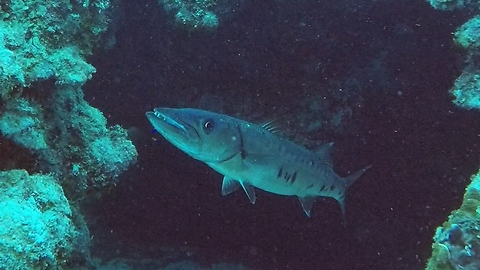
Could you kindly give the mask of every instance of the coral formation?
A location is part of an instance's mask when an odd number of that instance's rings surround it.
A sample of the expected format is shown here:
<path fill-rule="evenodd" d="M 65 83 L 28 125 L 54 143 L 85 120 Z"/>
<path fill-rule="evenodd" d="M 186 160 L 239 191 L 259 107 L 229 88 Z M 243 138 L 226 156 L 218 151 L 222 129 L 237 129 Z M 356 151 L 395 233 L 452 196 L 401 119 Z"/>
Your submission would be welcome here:
<path fill-rule="evenodd" d="M 230 0 L 226 1 L 206 0 L 158 0 L 159 4 L 163 5 L 165 11 L 174 16 L 175 25 L 190 30 L 198 30 L 202 29 L 206 30 L 211 29 L 211 30 L 216 29 L 219 25 L 221 20 L 231 17 L 234 12 L 238 12 L 239 8 L 243 2 L 243 0 Z"/>
<path fill-rule="evenodd" d="M 469 4 L 470 4 L 471 1 L 467 0 L 429 0 L 429 2 L 434 8 L 442 10 L 448 10 L 459 9 L 464 7 Z"/>
<path fill-rule="evenodd" d="M 212 0 L 197 1 L 185 0 L 187 1 L 179 0 L 160 0 L 161 4 L 163 4 L 165 10 L 170 13 L 174 13 L 175 17 L 175 22 L 177 25 L 186 27 L 190 29 L 204 28 L 205 29 L 215 29 L 218 25 L 218 19 L 217 15 L 210 10 L 216 5 L 216 1 Z"/>
<path fill-rule="evenodd" d="M 480 16 L 477 15 L 473 17 L 457 29 L 454 35 L 454 43 L 466 50 L 466 64 L 462 73 L 455 82 L 454 85 L 450 91 L 455 98 L 454 103 L 460 107 L 467 109 L 480 109 L 480 90 L 478 81 L 480 74 L 480 68 L 476 59 L 480 52 Z M 429 4 L 438 9 L 449 10 L 467 8 L 478 9 L 480 5 L 476 2 L 459 0 L 441 0 L 437 1 L 431 0 Z"/>
<path fill-rule="evenodd" d="M 97 47 L 101 46 L 114 9 L 110 0 L 39 1 L 8 0 L 0 3 L 0 146 L 2 152 L 0 178 L 0 250 L 0 269 L 59 269 L 66 265 L 87 264 L 89 259 L 88 245 L 89 237 L 78 203 L 91 190 L 102 192 L 103 188 L 116 183 L 119 175 L 135 162 L 137 154 L 135 147 L 127 138 L 127 132 L 119 126 L 108 127 L 106 119 L 99 110 L 90 106 L 84 99 L 81 87 L 91 77 L 96 69 L 84 59 Z"/>
<path fill-rule="evenodd" d="M 452 212 L 448 219 L 442 226 L 438 228 L 434 237 L 433 253 L 427 265 L 426 269 L 430 270 L 437 269 L 480 269 L 480 240 L 478 236 L 480 232 L 480 171 L 477 175 L 473 176 L 471 184 L 466 188 L 466 192 L 464 198 L 463 203 L 459 209 Z"/>
<path fill-rule="evenodd" d="M 465 68 L 462 73 L 455 81 L 454 85 L 450 91 L 455 96 L 454 103 L 459 106 L 466 109 L 480 109 L 480 67 L 476 67 L 472 64 L 471 64 Z"/>
<path fill-rule="evenodd" d="M 457 210 L 453 211 L 446 222 L 442 226 L 437 229 L 434 239 L 432 256 L 428 262 L 426 269 L 480 269 L 480 242 L 478 236 L 480 232 L 480 172 L 475 176 L 473 176 L 471 184 L 467 187 L 462 206 Z M 466 51 L 466 64 L 461 75 L 456 80 L 450 92 L 455 96 L 454 103 L 460 107 L 467 109 L 480 109 L 480 67 L 477 60 L 480 52 L 480 16 L 475 16 L 469 20 L 457 29 L 454 35 L 454 42 Z M 478 9 L 479 5 L 478 1 L 450 0 L 430 0 L 432 6 L 438 9 L 450 9 L 467 8 Z"/>
<path fill-rule="evenodd" d="M 460 27 L 457 30 L 454 35 L 454 41 L 460 46 L 467 50 L 477 50 L 480 46 L 480 16 L 475 16 L 469 20 Z"/>
<path fill-rule="evenodd" d="M 81 87 L 96 70 L 85 61 L 85 56 L 91 53 L 94 46 L 100 44 L 100 34 L 107 30 L 110 1 L 98 1 L 78 1 L 54 2 L 44 5 L 39 1 L 27 4 L 22 1 L 10 1 L 3 5 L 3 19 L 0 23 L 0 54 L 4 59 L 0 75 L 1 102 L 0 129 L 3 136 L 20 146 L 30 150 L 37 158 L 42 171 L 54 172 L 63 176 L 65 186 L 72 188 L 71 195 L 78 195 L 89 186 L 98 187 L 105 186 L 136 160 L 136 151 L 132 143 L 126 139 L 126 132 L 119 127 L 107 128 L 106 120 L 98 110 L 90 106 L 84 101 Z"/>
<path fill-rule="evenodd" d="M 480 68 L 474 59 L 479 56 L 480 40 L 480 16 L 475 16 L 460 27 L 459 27 L 455 33 L 454 38 L 455 43 L 467 51 L 467 64 L 462 73 L 457 79 L 452 87 L 451 92 L 455 98 L 454 103 L 462 108 L 471 109 L 480 109 Z"/>
<path fill-rule="evenodd" d="M 13 90 L 27 86 L 35 81 L 53 78 L 60 84 L 82 84 L 87 81 L 96 70 L 84 60 L 84 56 L 91 54 L 93 48 L 100 43 L 101 34 L 106 31 L 109 21 L 108 17 L 111 12 L 109 0 L 85 1 L 54 1 L 46 3 L 38 0 L 30 1 L 11 0 L 0 4 L 0 56 L 2 67 L 0 71 L 0 94 L 5 99 Z"/>
<path fill-rule="evenodd" d="M 463 70 L 462 74 L 458 77 L 450 91 L 455 98 L 454 103 L 460 107 L 467 109 L 480 109 L 480 93 L 479 89 L 480 67 L 475 59 L 479 56 L 480 50 L 480 32 L 478 31 L 480 28 L 480 16 L 475 16 L 457 29 L 454 36 L 455 43 L 466 50 L 466 65 Z"/>
<path fill-rule="evenodd" d="M 50 107 L 53 115 L 50 126 L 50 133 L 55 143 L 51 150 L 44 159 L 49 161 L 44 166 L 48 167 L 55 166 L 55 171 L 60 172 L 67 180 L 66 184 L 76 195 L 81 194 L 89 188 L 100 188 L 115 183 L 115 179 L 135 161 L 137 153 L 134 146 L 127 138 L 127 132 L 119 126 L 107 127 L 107 122 L 104 116 L 98 109 L 92 107 L 83 100 L 83 94 L 81 90 L 72 86 L 62 86 L 52 94 Z"/>
<path fill-rule="evenodd" d="M 84 231 L 76 227 L 72 217 L 72 210 L 56 178 L 51 174 L 41 174 L 29 175 L 25 170 L 14 170 L 0 173 L 0 268 L 14 270 L 19 269 L 53 269 L 63 264 L 73 252 L 74 241 L 83 235 L 88 235 L 88 231 Z"/>

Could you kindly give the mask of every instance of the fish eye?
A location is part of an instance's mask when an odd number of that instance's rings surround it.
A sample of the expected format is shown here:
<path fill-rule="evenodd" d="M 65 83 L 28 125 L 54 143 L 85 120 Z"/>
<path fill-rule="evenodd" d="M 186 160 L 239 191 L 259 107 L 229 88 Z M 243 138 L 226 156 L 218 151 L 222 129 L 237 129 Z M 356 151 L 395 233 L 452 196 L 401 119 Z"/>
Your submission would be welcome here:
<path fill-rule="evenodd" d="M 208 133 L 212 131 L 214 129 L 215 125 L 215 124 L 213 120 L 207 120 L 206 122 L 205 120 L 203 127 L 205 132 Z"/>

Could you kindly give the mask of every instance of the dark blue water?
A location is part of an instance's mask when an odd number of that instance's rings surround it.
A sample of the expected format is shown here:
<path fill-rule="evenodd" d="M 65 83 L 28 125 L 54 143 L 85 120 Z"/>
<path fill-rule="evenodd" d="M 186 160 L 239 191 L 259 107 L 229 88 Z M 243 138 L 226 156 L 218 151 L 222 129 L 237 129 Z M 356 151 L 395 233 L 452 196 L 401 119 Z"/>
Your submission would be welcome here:
<path fill-rule="evenodd" d="M 462 68 L 462 51 L 453 45 L 451 33 L 468 18 L 468 14 L 436 11 L 421 1 L 350 1 L 248 1 L 240 12 L 222 24 L 214 31 L 184 31 L 174 27 L 168 14 L 164 13 L 155 1 L 132 1 L 126 5 L 118 26 L 117 41 L 112 50 L 97 53 L 91 61 L 98 71 L 85 87 L 87 99 L 92 105 L 101 109 L 111 122 L 140 129 L 136 145 L 139 152 L 139 164 L 129 172 L 112 193 L 96 204 L 92 214 L 98 216 L 98 230 L 110 231 L 112 238 L 141 252 L 160 246 L 189 247 L 196 250 L 192 259 L 205 263 L 229 261 L 260 269 L 422 269 L 430 255 L 433 232 L 460 203 L 470 175 L 475 173 L 480 163 L 478 140 L 480 115 L 455 107 L 448 92 Z M 302 142 L 334 141 L 336 145 L 334 160 L 336 171 L 345 176 L 371 163 L 372 169 L 350 188 L 346 201 L 347 226 L 343 228 L 340 208 L 335 201 L 319 199 L 313 208 L 311 218 L 306 218 L 297 199 L 259 191 L 254 206 L 241 191 L 222 198 L 220 192 L 222 176 L 184 154 L 159 137 L 151 134 L 144 112 L 159 107 L 198 107 L 250 119 L 256 116 L 285 119 L 287 132 Z M 306 109 L 314 99 L 328 101 L 318 110 Z M 322 118 L 323 129 L 309 129 L 304 125 Z M 345 109 L 349 112 L 339 124 L 334 121 L 334 116 Z"/>

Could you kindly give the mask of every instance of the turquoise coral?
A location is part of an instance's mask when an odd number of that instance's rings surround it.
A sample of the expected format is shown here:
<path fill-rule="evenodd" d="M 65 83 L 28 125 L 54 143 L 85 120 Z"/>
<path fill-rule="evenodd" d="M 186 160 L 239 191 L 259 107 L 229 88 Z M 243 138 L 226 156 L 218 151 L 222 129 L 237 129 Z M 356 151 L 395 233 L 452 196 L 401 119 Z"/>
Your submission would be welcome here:
<path fill-rule="evenodd" d="M 472 65 L 466 68 L 465 68 L 461 75 L 455 81 L 454 85 L 450 91 L 455 97 L 454 103 L 459 106 L 466 109 L 480 109 L 480 70 Z"/>
<path fill-rule="evenodd" d="M 476 175 L 472 176 L 472 181 L 466 190 L 462 205 L 459 209 L 453 211 L 446 222 L 442 226 L 438 228 L 434 237 L 434 242 L 432 247 L 433 251 L 432 256 L 428 262 L 426 269 L 431 270 L 477 269 L 480 269 L 480 240 L 478 236 L 480 233 L 480 172 Z"/>
<path fill-rule="evenodd" d="M 96 70 L 85 61 L 85 56 L 89 55 L 94 47 L 100 44 L 101 34 L 106 32 L 109 20 L 110 8 L 109 1 L 105 0 L 92 1 L 87 7 L 84 2 L 70 1 L 56 1 L 46 2 L 37 0 L 28 2 L 19 0 L 12 0 L 1 4 L 0 20 L 0 58 L 2 64 L 0 70 L 0 93 L 5 99 L 15 87 L 25 87 L 37 81 L 52 78 L 63 84 L 84 84 Z"/>
<path fill-rule="evenodd" d="M 6 112 L 0 115 L 0 130 L 4 136 L 12 140 L 18 144 L 24 147 L 37 151 L 48 148 L 42 122 L 43 118 L 43 113 L 39 105 L 24 98 L 16 98 L 7 104 Z"/>
<path fill-rule="evenodd" d="M 53 148 L 58 153 L 55 164 L 67 164 L 56 171 L 62 171 L 64 176 L 77 186 L 76 191 L 84 191 L 89 187 L 102 187 L 110 184 L 123 172 L 136 161 L 137 152 L 131 141 L 127 139 L 127 132 L 119 126 L 107 127 L 107 120 L 99 110 L 90 106 L 84 99 L 81 90 L 71 86 L 62 86 L 52 96 L 52 106 L 55 117 L 52 121 L 51 127 L 56 130 L 55 139 L 56 144 Z"/>
<path fill-rule="evenodd" d="M 480 75 L 480 68 L 474 59 L 478 58 L 480 51 L 480 16 L 477 15 L 468 20 L 468 21 L 458 28 L 454 34 L 454 42 L 465 50 L 466 56 L 466 64 L 462 73 L 455 82 L 454 85 L 450 91 L 454 97 L 454 103 L 462 108 L 469 109 L 480 109 L 480 85 L 479 81 Z M 478 2 L 459 0 L 430 0 L 431 5 L 438 9 L 451 9 L 472 8 L 477 9 L 480 7 Z"/>
<path fill-rule="evenodd" d="M 460 107 L 468 109 L 480 109 L 480 67 L 472 60 L 479 54 L 480 44 L 480 16 L 475 16 L 464 24 L 455 32 L 454 39 L 455 43 L 467 50 L 467 64 L 462 73 L 455 82 L 453 87 L 450 92 L 454 95 L 455 98 L 454 103 Z"/>
<path fill-rule="evenodd" d="M 475 16 L 462 25 L 460 28 L 458 28 L 454 35 L 454 41 L 459 45 L 465 49 L 478 49 L 480 46 L 480 16 Z"/>
<path fill-rule="evenodd" d="M 110 0 L 62 0 L 52 1 L 30 0 L 11 0 L 0 3 L 0 143 L 8 145 L 9 153 L 18 153 L 19 157 L 3 157 L 2 168 L 18 168 L 41 173 L 29 175 L 26 171 L 22 170 L 0 172 L 0 269 L 64 269 L 65 265 L 75 266 L 71 256 L 78 256 L 74 261 L 88 264 L 89 257 L 88 246 L 89 237 L 83 217 L 77 207 L 90 189 L 101 194 L 105 187 L 116 183 L 118 176 L 136 161 L 137 153 L 125 130 L 119 126 L 108 126 L 106 119 L 99 110 L 89 105 L 84 99 L 81 87 L 95 73 L 95 68 L 85 60 L 93 49 L 102 45 L 108 37 L 107 31 L 114 9 Z M 27 150 L 35 164 L 19 162 Z"/>
<path fill-rule="evenodd" d="M 219 21 L 217 15 L 211 10 L 217 5 L 217 1 L 213 0 L 159 0 L 163 5 L 166 11 L 174 14 L 175 18 L 175 22 L 177 25 L 185 27 L 192 30 L 199 29 L 214 29 L 218 27 Z"/>
<path fill-rule="evenodd" d="M 480 234 L 480 172 L 472 178 L 472 182 L 467 188 L 464 197 L 462 206 L 458 210 L 454 210 L 441 227 L 437 228 L 432 247 L 432 255 L 426 267 L 426 270 L 480 269 L 480 243 L 478 235 Z M 480 67 L 475 59 L 480 54 L 480 16 L 473 17 L 457 29 L 454 35 L 454 42 L 465 50 L 466 56 L 466 63 L 463 71 L 460 76 L 456 79 L 454 85 L 450 91 L 455 98 L 453 102 L 461 108 L 470 109 L 480 109 Z M 479 9 L 479 1 L 459 0 L 430 0 L 431 5 L 438 9 L 459 9 L 467 7 L 473 9 Z"/>
<path fill-rule="evenodd" d="M 0 173 L 0 268 L 12 270 L 37 269 L 58 269 L 67 261 L 63 261 L 73 252 L 74 241 L 83 234 L 88 234 L 88 231 L 78 230 L 72 220 L 72 212 L 70 205 L 61 188 L 57 183 L 57 179 L 52 175 L 29 175 L 25 170 L 14 170 Z"/>
<path fill-rule="evenodd" d="M 429 0 L 430 3 L 434 8 L 442 10 L 447 10 L 460 9 L 470 4 L 471 1 L 469 0 Z"/>
<path fill-rule="evenodd" d="M 245 0 L 225 0 L 221 1 L 215 0 L 157 0 L 159 4 L 163 6 L 164 10 L 171 16 L 175 26 L 191 31 L 208 30 L 215 30 L 223 22 L 239 13 Z"/>

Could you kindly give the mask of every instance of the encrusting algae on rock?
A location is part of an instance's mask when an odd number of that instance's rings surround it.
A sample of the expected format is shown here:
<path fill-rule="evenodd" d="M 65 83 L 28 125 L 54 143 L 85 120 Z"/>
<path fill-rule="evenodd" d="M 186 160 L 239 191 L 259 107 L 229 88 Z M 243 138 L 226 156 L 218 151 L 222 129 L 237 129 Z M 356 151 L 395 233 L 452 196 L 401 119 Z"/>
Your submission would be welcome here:
<path fill-rule="evenodd" d="M 428 262 L 426 268 L 428 270 L 473 269 L 480 269 L 480 176 L 480 172 L 476 175 L 472 176 L 472 182 L 466 189 L 463 202 L 459 209 L 453 211 L 445 223 L 441 227 L 437 228 L 432 249 L 432 256 Z"/>

